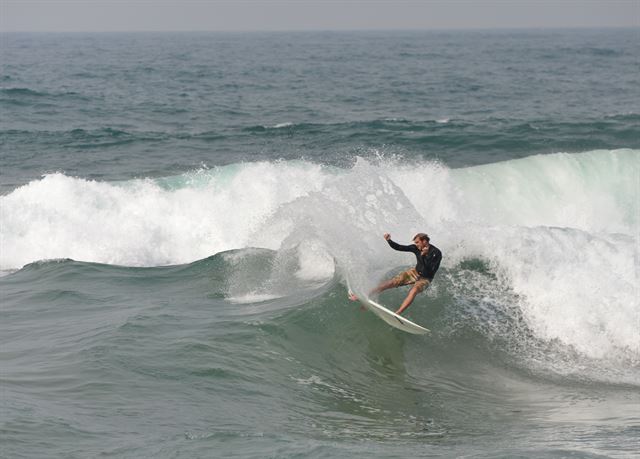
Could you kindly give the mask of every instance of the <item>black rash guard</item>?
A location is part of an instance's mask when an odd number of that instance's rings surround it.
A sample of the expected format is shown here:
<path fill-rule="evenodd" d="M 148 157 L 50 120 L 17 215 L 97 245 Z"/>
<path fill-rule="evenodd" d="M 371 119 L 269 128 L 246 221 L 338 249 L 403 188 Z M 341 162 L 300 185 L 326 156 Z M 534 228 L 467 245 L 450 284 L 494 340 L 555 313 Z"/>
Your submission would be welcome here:
<path fill-rule="evenodd" d="M 442 255 L 441 251 L 436 247 L 430 244 L 427 254 L 423 256 L 415 244 L 407 245 L 400 245 L 388 238 L 387 243 L 395 250 L 400 251 L 411 252 L 415 254 L 417 259 L 417 264 L 415 268 L 420 276 L 432 281 L 439 267 L 441 261 Z"/>

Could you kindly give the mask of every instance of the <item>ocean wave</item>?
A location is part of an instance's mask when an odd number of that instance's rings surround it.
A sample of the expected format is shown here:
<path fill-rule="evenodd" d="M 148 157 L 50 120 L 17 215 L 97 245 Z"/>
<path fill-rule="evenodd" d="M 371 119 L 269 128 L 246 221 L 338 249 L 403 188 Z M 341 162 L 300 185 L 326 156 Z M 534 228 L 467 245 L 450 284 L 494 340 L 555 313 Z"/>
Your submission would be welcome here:
<path fill-rule="evenodd" d="M 290 130 L 297 130 L 301 131 L 312 130 L 358 129 L 370 130 L 389 129 L 395 130 L 435 128 L 437 124 L 449 124 L 452 120 L 448 118 L 441 118 L 430 120 L 411 120 L 403 118 L 386 118 L 379 119 L 333 123 L 303 123 L 287 122 L 279 123 L 270 126 L 264 125 L 251 126 L 244 129 L 245 131 L 257 133 L 281 130 L 285 131 Z"/>
<path fill-rule="evenodd" d="M 183 271 L 183 279 L 200 279 L 200 270 L 209 263 L 224 279 L 224 288 L 206 293 L 260 311 L 260 304 L 305 304 L 304 296 L 294 296 L 300 282 L 312 289 L 348 275 L 361 290 L 369 289 L 393 267 L 411 264 L 411 260 L 387 247 L 380 235 L 388 230 L 398 242 L 408 241 L 414 233 L 426 230 L 445 255 L 442 270 L 426 298 L 439 302 L 442 313 L 456 312 L 450 323 L 476 324 L 469 329 L 534 362 L 555 350 L 563 359 L 542 359 L 544 370 L 567 375 L 580 373 L 579 366 L 598 367 L 587 362 L 606 362 L 598 375 L 625 373 L 616 369 L 637 366 L 640 354 L 640 338 L 637 332 L 638 307 L 636 297 L 638 202 L 637 178 L 640 165 L 636 149 L 536 156 L 470 168 L 451 169 L 437 163 L 414 163 L 382 158 L 375 161 L 359 159 L 347 170 L 300 161 L 237 164 L 161 179 L 141 179 L 113 184 L 76 178 L 57 173 L 32 182 L 0 198 L 3 223 L 0 233 L 2 270 L 12 270 L 35 260 L 69 258 L 112 265 L 137 266 L 179 265 L 144 272 L 143 278 L 172 277 Z M 271 252 L 227 252 L 257 246 Z M 567 357 L 572 365 L 554 365 Z M 246 279 L 263 279 L 255 285 Z M 572 351 L 581 358 L 569 358 Z"/>
<path fill-rule="evenodd" d="M 165 140 L 170 137 L 166 133 L 150 131 L 138 131 L 112 127 L 102 127 L 94 129 L 87 129 L 77 128 L 69 130 L 17 130 L 13 129 L 7 130 L 0 130 L 0 139 L 7 139 L 22 144 L 28 143 L 33 144 L 43 144 L 54 143 L 64 148 L 71 148 L 83 150 L 109 148 L 141 142 L 157 142 Z M 8 155 L 16 155 L 12 151 Z"/>
<path fill-rule="evenodd" d="M 75 91 L 51 92 L 22 87 L 14 87 L 12 88 L 0 88 L 0 102 L 6 103 L 7 102 L 16 104 L 27 103 L 39 99 L 68 99 L 76 101 L 87 101 L 89 98 Z"/>
<path fill-rule="evenodd" d="M 34 96 L 36 97 L 41 96 L 45 96 L 48 94 L 27 88 L 4 88 L 0 89 L 0 93 L 11 96 Z"/>

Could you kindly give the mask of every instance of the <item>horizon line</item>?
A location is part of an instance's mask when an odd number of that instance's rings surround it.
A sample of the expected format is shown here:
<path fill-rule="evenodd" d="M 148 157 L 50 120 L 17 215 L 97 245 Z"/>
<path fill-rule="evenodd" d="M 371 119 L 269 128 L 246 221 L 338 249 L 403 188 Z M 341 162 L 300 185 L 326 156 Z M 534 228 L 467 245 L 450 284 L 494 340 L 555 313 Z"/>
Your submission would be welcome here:
<path fill-rule="evenodd" d="M 593 30 L 616 29 L 640 29 L 640 25 L 605 25 L 601 26 L 585 25 L 550 26 L 538 25 L 518 26 L 513 27 L 503 26 L 486 27 L 482 26 L 475 27 L 409 28 L 405 29 L 397 28 L 357 28 L 351 29 L 345 28 L 333 29 L 329 28 L 297 29 L 201 29 L 173 29 L 109 30 L 0 30 L 1 34 L 18 33 L 84 34 L 93 33 L 99 34 L 136 33 L 295 33 L 358 32 L 453 32 L 476 31 L 522 31 L 545 30 Z"/>

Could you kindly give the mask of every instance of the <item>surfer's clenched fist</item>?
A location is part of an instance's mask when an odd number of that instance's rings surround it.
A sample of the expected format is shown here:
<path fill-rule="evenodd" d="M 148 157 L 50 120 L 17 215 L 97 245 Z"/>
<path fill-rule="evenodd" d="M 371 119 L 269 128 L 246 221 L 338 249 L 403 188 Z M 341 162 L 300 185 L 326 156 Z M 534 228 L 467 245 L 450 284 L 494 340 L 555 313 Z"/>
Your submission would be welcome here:
<path fill-rule="evenodd" d="M 384 233 L 383 238 L 384 236 L 384 239 L 388 241 L 390 238 L 390 234 L 388 233 Z"/>

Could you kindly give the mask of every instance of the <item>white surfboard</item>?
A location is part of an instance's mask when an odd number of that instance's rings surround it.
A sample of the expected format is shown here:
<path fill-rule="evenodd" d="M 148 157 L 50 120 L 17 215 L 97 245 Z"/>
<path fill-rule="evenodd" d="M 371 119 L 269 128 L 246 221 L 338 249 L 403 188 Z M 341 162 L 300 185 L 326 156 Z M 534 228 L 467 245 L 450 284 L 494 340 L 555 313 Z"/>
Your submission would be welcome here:
<path fill-rule="evenodd" d="M 393 327 L 408 333 L 417 334 L 427 334 L 431 331 L 399 315 L 365 296 L 353 291 L 349 288 L 349 295 L 355 295 L 360 303 L 367 309 L 372 312 L 387 323 Z"/>

